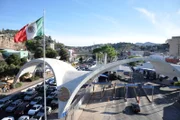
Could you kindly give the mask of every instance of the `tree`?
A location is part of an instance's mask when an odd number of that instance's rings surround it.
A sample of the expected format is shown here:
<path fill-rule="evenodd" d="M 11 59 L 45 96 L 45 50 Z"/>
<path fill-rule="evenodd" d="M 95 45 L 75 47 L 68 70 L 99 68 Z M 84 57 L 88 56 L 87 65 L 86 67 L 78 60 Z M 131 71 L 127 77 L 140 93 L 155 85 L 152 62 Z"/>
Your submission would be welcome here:
<path fill-rule="evenodd" d="M 27 58 L 21 58 L 21 65 L 20 63 L 21 66 L 25 64 L 27 62 Z"/>
<path fill-rule="evenodd" d="M 103 46 L 99 48 L 94 49 L 93 52 L 94 54 L 98 54 L 98 57 L 102 58 L 103 56 L 101 55 L 107 53 L 107 55 L 110 62 L 114 57 L 115 59 L 115 57 L 117 54 L 115 50 L 112 46 L 108 45 L 104 45 L 106 46 Z"/>
<path fill-rule="evenodd" d="M 13 64 L 10 64 L 6 70 L 5 74 L 6 73 L 5 75 L 8 76 L 15 76 L 18 72 L 20 68 L 20 66 L 17 66 Z"/>
<path fill-rule="evenodd" d="M 132 67 L 133 67 L 137 65 L 139 63 L 144 61 L 138 61 L 136 62 L 131 62 L 127 64 Z M 129 58 L 134 58 L 139 56 L 129 56 L 128 58 L 131 59 Z"/>
<path fill-rule="evenodd" d="M 69 57 L 68 52 L 64 47 L 62 48 L 61 48 L 59 52 L 60 60 L 62 60 L 67 61 Z"/>
<path fill-rule="evenodd" d="M 27 40 L 25 44 L 27 48 L 27 50 L 28 50 L 32 52 L 35 52 L 37 47 L 37 44 L 35 40 L 28 40 L 28 42 Z"/>
<path fill-rule="evenodd" d="M 83 58 L 81 56 L 79 59 L 79 63 L 82 63 L 83 62 Z"/>
<path fill-rule="evenodd" d="M 34 58 L 42 58 L 43 56 L 43 49 L 40 47 L 36 49 L 34 56 Z"/>
<path fill-rule="evenodd" d="M 56 58 L 58 54 L 57 53 L 56 51 L 51 48 L 47 48 L 46 53 L 46 57 L 51 58 Z"/>
<path fill-rule="evenodd" d="M 8 64 L 4 61 L 0 61 L 0 78 L 5 76 L 5 73 L 8 67 Z"/>
<path fill-rule="evenodd" d="M 21 60 L 19 56 L 15 54 L 13 54 L 9 56 L 6 60 L 6 61 L 9 65 L 13 64 L 14 65 L 20 65 L 21 64 Z"/>
<path fill-rule="evenodd" d="M 55 49 L 59 49 L 59 50 L 65 47 L 64 44 L 60 43 L 55 43 Z"/>

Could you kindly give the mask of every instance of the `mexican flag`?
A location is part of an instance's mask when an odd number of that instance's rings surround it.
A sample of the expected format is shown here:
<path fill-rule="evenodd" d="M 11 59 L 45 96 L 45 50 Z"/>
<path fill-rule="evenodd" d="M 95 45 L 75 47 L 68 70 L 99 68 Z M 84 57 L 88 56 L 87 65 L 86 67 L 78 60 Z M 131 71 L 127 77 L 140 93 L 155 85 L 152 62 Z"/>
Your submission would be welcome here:
<path fill-rule="evenodd" d="M 40 18 L 34 22 L 26 25 L 19 31 L 18 31 L 14 37 L 14 42 L 21 42 L 32 39 L 37 36 L 42 36 L 43 34 L 43 17 Z"/>

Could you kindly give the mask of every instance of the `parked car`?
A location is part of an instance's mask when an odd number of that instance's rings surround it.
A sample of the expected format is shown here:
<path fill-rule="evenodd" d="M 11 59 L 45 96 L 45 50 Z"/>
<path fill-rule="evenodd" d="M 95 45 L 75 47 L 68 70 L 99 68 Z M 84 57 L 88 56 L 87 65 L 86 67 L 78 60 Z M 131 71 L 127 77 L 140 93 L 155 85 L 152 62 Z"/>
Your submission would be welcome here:
<path fill-rule="evenodd" d="M 7 116 L 9 117 L 5 117 L 2 119 L 0 120 L 15 120 L 13 116 Z"/>
<path fill-rule="evenodd" d="M 33 88 L 29 88 L 31 89 L 26 90 L 25 94 L 30 94 L 30 95 L 34 93 L 35 91 L 35 89 Z"/>
<path fill-rule="evenodd" d="M 38 103 L 42 100 L 42 97 L 40 96 L 36 97 L 30 102 L 30 105 L 34 105 Z"/>
<path fill-rule="evenodd" d="M 49 106 L 50 106 L 52 99 L 46 99 L 46 105 Z M 37 104 L 40 104 L 44 106 L 44 98 Z"/>
<path fill-rule="evenodd" d="M 29 120 L 31 118 L 27 115 L 24 115 L 20 117 L 19 116 L 18 120 Z"/>
<path fill-rule="evenodd" d="M 50 104 L 53 109 L 59 108 L 58 107 L 58 100 L 59 99 L 55 98 L 51 101 L 51 104 Z"/>
<path fill-rule="evenodd" d="M 13 100 L 5 99 L 1 99 L 0 102 L 0 109 L 3 109 L 7 107 L 12 101 Z"/>
<path fill-rule="evenodd" d="M 44 90 L 44 85 L 39 85 L 37 86 L 36 86 L 35 90 L 39 92 L 43 92 Z M 48 85 L 46 85 L 46 91 L 48 89 Z"/>
<path fill-rule="evenodd" d="M 13 102 L 7 107 L 5 111 L 7 112 L 11 112 L 15 110 L 19 105 L 23 103 L 24 102 L 20 99 L 17 100 Z"/>
<path fill-rule="evenodd" d="M 40 111 L 35 115 L 38 116 L 44 116 L 44 107 L 40 109 Z M 46 109 L 47 115 L 51 114 L 52 110 L 53 109 L 49 106 L 47 106 Z"/>
<path fill-rule="evenodd" d="M 24 100 L 31 100 L 35 97 L 36 97 L 38 93 L 36 92 L 32 93 L 34 94 L 27 94 L 24 98 Z"/>
<path fill-rule="evenodd" d="M 46 81 L 46 84 L 48 84 L 53 81 L 55 81 L 55 79 L 54 78 L 50 78 L 50 79 Z"/>
<path fill-rule="evenodd" d="M 34 105 L 28 112 L 28 115 L 35 115 L 42 107 L 42 105 L 38 104 Z"/>
<path fill-rule="evenodd" d="M 21 93 L 18 93 L 14 95 L 10 98 L 13 102 L 14 101 L 18 99 L 23 99 L 26 94 L 23 92 L 19 92 Z"/>
<path fill-rule="evenodd" d="M 51 93 L 55 91 L 57 91 L 57 86 L 49 86 L 47 90 L 47 93 Z"/>
<path fill-rule="evenodd" d="M 49 85 L 56 86 L 57 85 L 55 79 L 54 81 L 50 81 L 49 84 Z"/>
<path fill-rule="evenodd" d="M 25 102 L 23 103 L 18 107 L 14 113 L 14 114 L 23 115 L 23 114 L 28 113 L 26 112 L 30 109 L 30 105 L 29 102 Z"/>
<path fill-rule="evenodd" d="M 139 104 L 135 103 L 131 103 L 131 107 L 134 113 L 136 113 L 140 112 L 140 108 Z"/>
<path fill-rule="evenodd" d="M 44 116 L 33 116 L 29 119 L 32 120 L 44 120 Z"/>
<path fill-rule="evenodd" d="M 57 96 L 57 92 L 52 92 L 51 94 L 47 96 L 47 99 L 52 99 L 56 97 Z"/>

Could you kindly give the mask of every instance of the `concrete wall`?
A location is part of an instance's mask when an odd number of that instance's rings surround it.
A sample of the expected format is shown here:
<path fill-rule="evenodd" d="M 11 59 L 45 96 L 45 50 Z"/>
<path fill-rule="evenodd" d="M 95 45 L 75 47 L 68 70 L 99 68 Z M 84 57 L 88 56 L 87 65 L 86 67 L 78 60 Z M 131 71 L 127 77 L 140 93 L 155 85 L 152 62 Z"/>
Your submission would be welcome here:
<path fill-rule="evenodd" d="M 170 55 L 175 56 L 180 56 L 180 37 L 172 37 L 172 39 L 170 39 L 169 38 L 168 43 L 170 47 L 169 46 L 169 51 Z"/>

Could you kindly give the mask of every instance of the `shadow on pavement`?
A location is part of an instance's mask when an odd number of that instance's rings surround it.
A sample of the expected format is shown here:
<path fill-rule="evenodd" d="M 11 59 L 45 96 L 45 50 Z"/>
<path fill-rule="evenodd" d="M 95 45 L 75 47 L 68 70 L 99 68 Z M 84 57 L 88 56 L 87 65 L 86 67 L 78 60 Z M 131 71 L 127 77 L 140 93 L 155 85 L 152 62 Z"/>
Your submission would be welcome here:
<path fill-rule="evenodd" d="M 178 109 L 177 106 L 180 107 L 180 105 L 178 106 L 177 104 L 179 103 L 174 103 L 174 104 L 167 106 L 163 108 L 163 115 L 162 119 L 165 120 L 180 120 L 180 112 L 179 109 L 180 111 L 179 107 Z"/>

